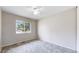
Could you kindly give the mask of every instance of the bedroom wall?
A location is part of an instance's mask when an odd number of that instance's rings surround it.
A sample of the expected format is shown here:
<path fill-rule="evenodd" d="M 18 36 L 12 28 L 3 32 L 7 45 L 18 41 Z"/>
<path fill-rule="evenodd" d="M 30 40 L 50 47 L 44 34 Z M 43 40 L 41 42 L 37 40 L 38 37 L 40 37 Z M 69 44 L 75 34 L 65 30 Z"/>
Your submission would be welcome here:
<path fill-rule="evenodd" d="M 13 14 L 8 13 L 3 11 L 2 14 L 2 30 L 3 28 L 2 35 L 2 46 L 6 46 L 14 44 L 19 42 L 26 41 L 30 40 L 37 39 L 37 33 L 36 29 L 37 25 L 37 21 L 25 18 L 25 17 L 18 16 Z M 16 33 L 16 20 L 22 20 L 31 22 L 32 28 L 31 26 L 31 31 L 33 32 L 29 33 L 17 34 Z"/>
<path fill-rule="evenodd" d="M 52 15 L 48 17 L 40 19 L 38 23 L 38 30 L 39 38 L 44 41 L 54 44 L 64 47 L 74 50 L 76 50 L 76 41 L 77 37 L 76 39 L 77 35 L 77 31 L 76 33 L 77 29 L 76 23 L 77 25 L 76 20 L 77 22 L 76 17 L 76 8 L 72 8 L 74 9 L 70 9 L 59 13 L 55 15 Z"/>
<path fill-rule="evenodd" d="M 79 54 L 79 5 L 77 8 L 77 50 Z"/>
<path fill-rule="evenodd" d="M 1 38 L 2 34 L 1 36 L 2 29 L 1 31 L 2 28 L 1 27 L 2 24 L 1 23 L 2 20 L 1 15 L 2 17 L 1 12 L 1 8 L 0 11 L 0 53 L 1 51 L 1 42 L 2 36 Z"/>

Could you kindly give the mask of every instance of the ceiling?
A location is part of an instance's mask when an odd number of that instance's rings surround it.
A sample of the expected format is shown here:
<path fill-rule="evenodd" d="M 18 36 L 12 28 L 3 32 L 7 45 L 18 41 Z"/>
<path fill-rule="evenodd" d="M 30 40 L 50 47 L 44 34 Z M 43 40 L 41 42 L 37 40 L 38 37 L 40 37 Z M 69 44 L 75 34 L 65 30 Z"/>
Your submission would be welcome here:
<path fill-rule="evenodd" d="M 39 6 L 43 9 L 39 12 L 41 13 L 37 15 L 33 15 L 32 11 L 31 10 L 31 6 L 2 6 L 2 8 L 1 6 L 2 10 L 7 12 L 12 13 L 17 15 L 26 17 L 38 20 L 45 17 L 56 14 L 57 13 L 65 11 L 72 8 L 75 8 L 75 6 Z"/>

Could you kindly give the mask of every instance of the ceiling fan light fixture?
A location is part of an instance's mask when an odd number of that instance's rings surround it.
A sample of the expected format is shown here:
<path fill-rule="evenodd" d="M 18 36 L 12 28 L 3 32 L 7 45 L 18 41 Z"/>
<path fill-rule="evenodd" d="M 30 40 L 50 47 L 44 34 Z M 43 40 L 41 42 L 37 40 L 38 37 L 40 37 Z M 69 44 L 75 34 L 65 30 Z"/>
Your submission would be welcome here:
<path fill-rule="evenodd" d="M 32 6 L 32 11 L 34 15 L 36 15 L 40 13 L 41 8 L 40 8 L 36 6 L 34 6 L 33 8 Z"/>
<path fill-rule="evenodd" d="M 41 12 L 35 11 L 34 10 L 33 14 L 36 15 L 40 13 Z"/>
<path fill-rule="evenodd" d="M 33 10 L 33 14 L 36 15 L 40 13 L 40 11 L 38 10 Z"/>

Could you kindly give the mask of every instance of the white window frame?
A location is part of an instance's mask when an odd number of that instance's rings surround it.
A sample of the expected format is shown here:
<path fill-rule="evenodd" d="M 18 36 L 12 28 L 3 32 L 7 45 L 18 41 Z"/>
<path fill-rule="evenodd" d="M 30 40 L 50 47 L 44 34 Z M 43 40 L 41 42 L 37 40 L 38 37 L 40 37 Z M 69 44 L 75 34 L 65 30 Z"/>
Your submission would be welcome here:
<path fill-rule="evenodd" d="M 18 21 L 22 21 L 26 23 L 30 23 L 30 31 L 22 32 L 16 32 L 16 34 L 22 34 L 27 33 L 31 33 L 31 22 L 26 21 L 22 20 L 18 20 Z M 24 23 L 24 28 L 25 28 L 25 24 Z M 16 21 L 17 21 L 17 20 L 16 19 Z M 24 30 L 25 30 L 25 29 L 24 29 Z"/>

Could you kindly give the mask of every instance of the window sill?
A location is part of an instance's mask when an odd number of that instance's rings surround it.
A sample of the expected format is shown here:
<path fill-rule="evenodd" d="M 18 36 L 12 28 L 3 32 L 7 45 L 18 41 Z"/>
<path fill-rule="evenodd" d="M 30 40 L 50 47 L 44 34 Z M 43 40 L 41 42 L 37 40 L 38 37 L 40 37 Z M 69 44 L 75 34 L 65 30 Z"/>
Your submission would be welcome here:
<path fill-rule="evenodd" d="M 16 31 L 16 34 L 27 34 L 32 32 L 19 32 L 17 33 Z"/>

